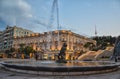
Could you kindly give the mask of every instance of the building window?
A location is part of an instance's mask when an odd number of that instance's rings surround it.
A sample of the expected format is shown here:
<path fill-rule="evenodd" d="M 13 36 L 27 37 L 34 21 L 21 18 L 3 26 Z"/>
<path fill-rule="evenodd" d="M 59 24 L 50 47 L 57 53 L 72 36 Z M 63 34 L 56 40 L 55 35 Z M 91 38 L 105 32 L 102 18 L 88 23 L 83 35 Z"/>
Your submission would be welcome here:
<path fill-rule="evenodd" d="M 56 40 L 55 44 L 55 48 L 56 50 L 58 46 L 58 42 Z"/>
<path fill-rule="evenodd" d="M 50 49 L 52 49 L 52 45 L 50 45 Z"/>

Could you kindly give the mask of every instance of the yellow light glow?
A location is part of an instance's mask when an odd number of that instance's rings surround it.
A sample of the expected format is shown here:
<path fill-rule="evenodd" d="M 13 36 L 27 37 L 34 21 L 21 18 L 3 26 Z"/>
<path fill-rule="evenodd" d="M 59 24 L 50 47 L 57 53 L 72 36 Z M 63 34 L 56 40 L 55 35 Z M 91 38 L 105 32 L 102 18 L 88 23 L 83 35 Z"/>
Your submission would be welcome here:
<path fill-rule="evenodd" d="M 61 48 L 61 46 L 58 46 L 58 50 L 62 49 Z"/>
<path fill-rule="evenodd" d="M 62 33 L 65 33 L 65 30 L 62 30 Z"/>
<path fill-rule="evenodd" d="M 39 35 L 37 32 L 36 35 Z"/>
<path fill-rule="evenodd" d="M 51 50 L 55 50 L 55 48 L 56 47 L 52 46 Z"/>
<path fill-rule="evenodd" d="M 55 59 L 54 54 L 52 54 L 51 59 L 55 60 L 53 59 Z"/>
<path fill-rule="evenodd" d="M 58 33 L 57 29 L 56 31 L 53 32 Z"/>
<path fill-rule="evenodd" d="M 69 60 L 69 54 L 66 53 L 66 58 L 65 56 L 66 60 Z"/>
<path fill-rule="evenodd" d="M 69 50 L 69 47 L 67 47 L 67 50 Z"/>

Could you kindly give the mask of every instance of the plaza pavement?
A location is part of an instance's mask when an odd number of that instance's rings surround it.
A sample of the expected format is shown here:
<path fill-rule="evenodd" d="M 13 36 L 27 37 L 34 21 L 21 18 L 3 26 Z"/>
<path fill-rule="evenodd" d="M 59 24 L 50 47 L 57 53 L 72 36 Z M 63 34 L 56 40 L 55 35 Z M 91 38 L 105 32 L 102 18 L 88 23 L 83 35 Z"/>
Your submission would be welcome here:
<path fill-rule="evenodd" d="M 116 71 L 107 73 L 100 74 L 88 75 L 73 76 L 48 76 L 34 75 L 22 73 L 14 72 L 5 70 L 1 68 L 0 69 L 0 79 L 120 79 L 120 69 Z M 2 59 L 1 61 L 3 61 Z"/>

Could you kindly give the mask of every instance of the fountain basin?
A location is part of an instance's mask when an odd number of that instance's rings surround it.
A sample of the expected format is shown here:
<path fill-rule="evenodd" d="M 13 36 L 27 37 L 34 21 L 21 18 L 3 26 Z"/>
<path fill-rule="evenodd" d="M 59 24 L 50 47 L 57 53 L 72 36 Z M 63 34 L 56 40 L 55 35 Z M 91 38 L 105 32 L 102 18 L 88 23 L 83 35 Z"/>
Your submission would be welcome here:
<path fill-rule="evenodd" d="M 15 62 L 11 61 L 7 61 L 9 62 L 5 62 L 1 64 L 5 67 L 3 68 L 5 68 L 12 71 L 27 73 L 33 74 L 48 75 L 79 75 L 88 74 L 103 73 L 113 71 L 118 69 L 118 65 L 114 63 L 108 62 L 98 62 L 94 61 L 96 62 L 90 61 L 79 61 L 67 62 L 66 64 L 64 63 L 57 63 L 53 61 L 35 61 L 37 62 L 31 61 L 15 61 L 17 62 L 13 61 Z"/>

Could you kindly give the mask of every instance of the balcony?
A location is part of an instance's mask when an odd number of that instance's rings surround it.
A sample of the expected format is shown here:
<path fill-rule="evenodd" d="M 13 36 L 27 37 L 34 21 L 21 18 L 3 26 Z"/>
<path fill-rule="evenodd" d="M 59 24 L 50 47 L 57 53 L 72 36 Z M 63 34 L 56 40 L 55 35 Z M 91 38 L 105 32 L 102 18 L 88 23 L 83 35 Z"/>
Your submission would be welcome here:
<path fill-rule="evenodd" d="M 6 41 L 5 39 L 4 43 L 8 42 Z"/>
<path fill-rule="evenodd" d="M 4 40 L 8 39 L 8 37 L 4 37 Z"/>
<path fill-rule="evenodd" d="M 10 35 L 10 33 L 5 33 L 4 36 L 6 36 Z"/>

